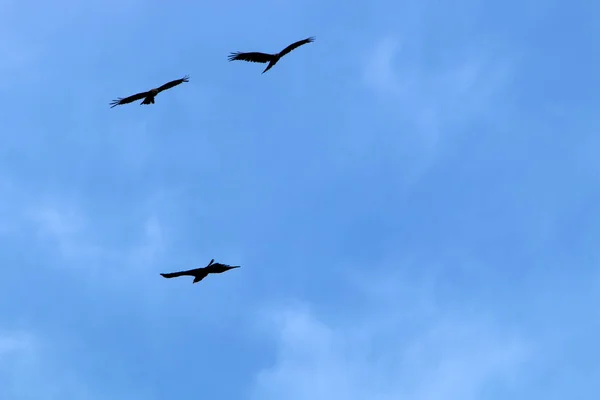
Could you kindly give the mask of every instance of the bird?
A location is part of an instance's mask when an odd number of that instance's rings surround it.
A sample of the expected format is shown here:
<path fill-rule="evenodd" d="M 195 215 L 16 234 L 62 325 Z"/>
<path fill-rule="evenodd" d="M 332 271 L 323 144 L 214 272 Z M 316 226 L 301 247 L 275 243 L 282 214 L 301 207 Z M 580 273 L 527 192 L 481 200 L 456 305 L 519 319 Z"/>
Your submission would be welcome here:
<path fill-rule="evenodd" d="M 118 98 L 110 103 L 111 107 L 112 108 L 119 105 L 127 104 L 140 99 L 145 99 L 139 104 L 142 105 L 155 104 L 155 96 L 161 92 L 165 90 L 169 89 L 180 84 L 184 82 L 189 82 L 189 76 L 185 75 L 183 78 L 171 81 L 157 88 L 154 88 L 148 91 L 139 93 L 125 98 Z"/>
<path fill-rule="evenodd" d="M 263 74 L 273 67 L 281 58 L 295 49 L 303 45 L 314 41 L 316 37 L 308 37 L 308 38 L 298 41 L 288 46 L 280 52 L 275 54 L 270 54 L 258 52 L 232 52 L 228 57 L 229 61 L 240 60 L 250 62 L 269 63 L 262 73 Z"/>
<path fill-rule="evenodd" d="M 161 273 L 159 274 L 165 278 L 173 278 L 183 276 L 194 276 L 193 284 L 199 282 L 206 277 L 209 273 L 222 273 L 231 269 L 240 268 L 240 266 L 232 266 L 225 264 L 218 263 L 214 263 L 214 259 L 212 259 L 206 267 L 198 268 L 189 270 L 170 273 Z"/>

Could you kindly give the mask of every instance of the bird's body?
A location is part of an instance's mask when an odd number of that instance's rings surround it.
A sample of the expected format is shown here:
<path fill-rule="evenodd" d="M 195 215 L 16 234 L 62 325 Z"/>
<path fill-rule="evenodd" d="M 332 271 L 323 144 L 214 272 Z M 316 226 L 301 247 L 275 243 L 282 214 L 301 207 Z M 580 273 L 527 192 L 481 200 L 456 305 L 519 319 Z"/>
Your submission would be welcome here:
<path fill-rule="evenodd" d="M 238 268 L 241 266 L 232 266 L 225 264 L 215 263 L 213 258 L 206 267 L 193 269 L 189 270 L 170 273 L 161 273 L 160 275 L 166 278 L 173 278 L 183 276 L 193 276 L 194 278 L 193 283 L 197 283 L 203 279 L 209 274 L 214 273 L 222 273 L 234 268 Z"/>
<path fill-rule="evenodd" d="M 305 39 L 298 41 L 288 46 L 279 53 L 272 54 L 257 52 L 235 52 L 231 53 L 228 57 L 229 61 L 240 60 L 250 62 L 265 63 L 269 63 L 263 72 L 263 74 L 273 67 L 282 57 L 289 53 L 293 50 L 305 44 L 313 42 L 315 39 L 315 37 L 310 37 Z"/>
<path fill-rule="evenodd" d="M 171 88 L 180 84 L 184 82 L 189 82 L 189 76 L 186 76 L 180 79 L 174 80 L 163 85 L 145 92 L 141 92 L 131 96 L 124 98 L 118 98 L 110 103 L 111 107 L 112 108 L 119 105 L 127 104 L 140 99 L 145 99 L 140 103 L 141 105 L 154 104 L 155 102 L 155 98 L 159 93 L 163 91 Z"/>

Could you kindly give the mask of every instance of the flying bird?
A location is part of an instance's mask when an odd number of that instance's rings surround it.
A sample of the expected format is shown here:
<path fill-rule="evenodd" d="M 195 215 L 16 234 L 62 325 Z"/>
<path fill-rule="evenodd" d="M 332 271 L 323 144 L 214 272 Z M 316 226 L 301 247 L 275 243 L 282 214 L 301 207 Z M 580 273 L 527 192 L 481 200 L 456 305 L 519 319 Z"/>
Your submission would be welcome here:
<path fill-rule="evenodd" d="M 201 281 L 203 279 L 210 273 L 222 273 L 231 269 L 238 268 L 241 266 L 232 266 L 224 264 L 219 263 L 215 263 L 213 258 L 206 267 L 200 268 L 184 271 L 169 273 L 161 273 L 160 275 L 166 278 L 173 278 L 183 276 L 193 276 L 194 278 L 193 282 L 194 284 Z"/>
<path fill-rule="evenodd" d="M 262 72 L 263 74 L 273 67 L 282 57 L 289 53 L 293 50 L 305 44 L 313 42 L 315 39 L 315 37 L 310 37 L 305 39 L 298 41 L 288 46 L 280 52 L 275 54 L 269 54 L 258 52 L 249 52 L 245 53 L 241 52 L 237 52 L 231 53 L 228 57 L 229 61 L 240 60 L 250 62 L 265 63 L 269 63 L 265 70 Z"/>
<path fill-rule="evenodd" d="M 184 82 L 189 82 L 189 76 L 186 76 L 180 79 L 174 80 L 163 85 L 157 88 L 154 88 L 146 92 L 142 92 L 125 98 L 118 98 L 110 103 L 111 107 L 112 108 L 119 105 L 127 104 L 140 99 L 144 99 L 140 104 L 155 104 L 155 98 L 159 93 L 163 91 L 171 88 L 180 84 Z"/>

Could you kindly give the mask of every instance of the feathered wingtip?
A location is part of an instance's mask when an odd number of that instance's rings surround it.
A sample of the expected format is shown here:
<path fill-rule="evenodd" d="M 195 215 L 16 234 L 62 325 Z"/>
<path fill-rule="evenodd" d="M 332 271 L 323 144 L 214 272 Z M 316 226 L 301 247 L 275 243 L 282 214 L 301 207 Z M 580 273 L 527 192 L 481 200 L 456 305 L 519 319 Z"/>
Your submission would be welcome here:
<path fill-rule="evenodd" d="M 118 99 L 114 100 L 109 103 L 111 107 L 109 108 L 112 108 L 118 105 L 120 105 L 120 103 L 122 99 L 123 98 L 116 98 Z"/>
<path fill-rule="evenodd" d="M 190 77 L 189 75 L 185 75 L 182 79 L 182 82 L 189 82 Z"/>
<path fill-rule="evenodd" d="M 229 57 L 228 55 L 228 60 L 231 61 L 233 61 L 237 59 L 237 57 L 242 53 L 238 51 L 239 52 L 234 52 L 230 53 Z"/>

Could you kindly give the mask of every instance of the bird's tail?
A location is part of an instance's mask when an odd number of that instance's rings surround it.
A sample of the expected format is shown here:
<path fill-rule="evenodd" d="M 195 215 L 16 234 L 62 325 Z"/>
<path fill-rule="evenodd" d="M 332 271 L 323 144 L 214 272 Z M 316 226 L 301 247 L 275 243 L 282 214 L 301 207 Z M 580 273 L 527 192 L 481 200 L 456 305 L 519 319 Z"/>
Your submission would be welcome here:
<path fill-rule="evenodd" d="M 155 104 L 155 100 L 154 97 L 147 97 L 139 104 L 142 105 Z"/>
<path fill-rule="evenodd" d="M 271 60 L 268 65 L 262 73 L 263 74 L 273 67 L 277 62 L 277 59 L 273 60 Z"/>

